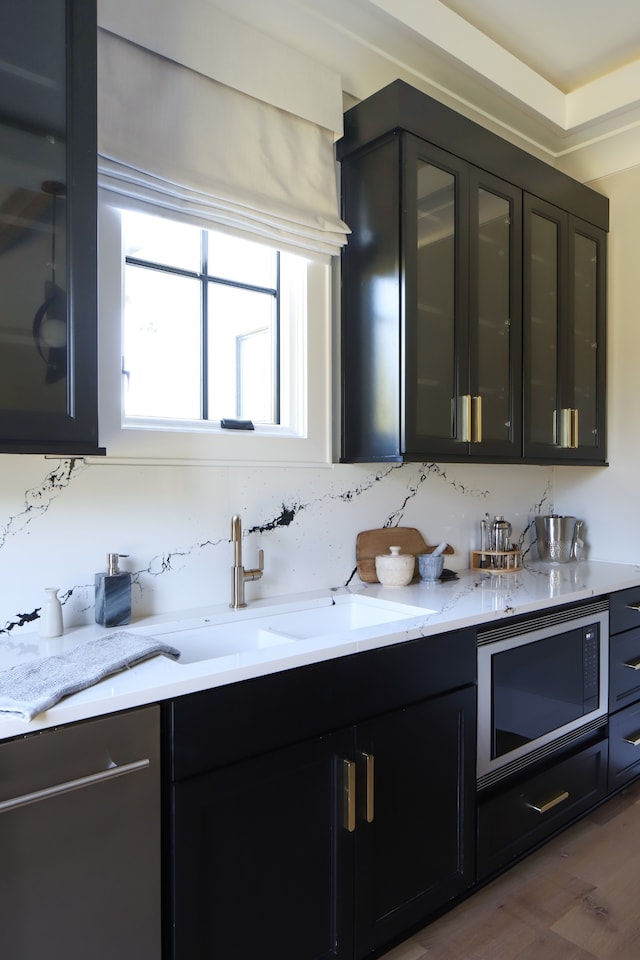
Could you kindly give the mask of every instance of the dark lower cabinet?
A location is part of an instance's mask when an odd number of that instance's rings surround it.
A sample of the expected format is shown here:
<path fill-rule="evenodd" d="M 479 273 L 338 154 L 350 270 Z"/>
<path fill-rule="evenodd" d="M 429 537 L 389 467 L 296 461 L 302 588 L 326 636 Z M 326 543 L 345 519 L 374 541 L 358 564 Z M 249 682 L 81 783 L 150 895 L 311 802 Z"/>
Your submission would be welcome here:
<path fill-rule="evenodd" d="M 172 956 L 181 960 L 220 957 L 230 960 L 258 957 L 268 960 L 319 960 L 351 957 L 351 836 L 340 827 L 340 764 L 350 747 L 348 734 L 342 733 L 283 749 L 172 785 L 172 815 L 174 834 Z"/>
<path fill-rule="evenodd" d="M 604 732 L 598 741 L 537 769 L 496 792 L 479 798 L 478 809 L 478 842 L 477 853 L 478 879 L 483 880 L 506 867 L 604 799 L 607 793 L 607 771 L 608 743 Z"/>
<path fill-rule="evenodd" d="M 610 600 L 609 713 L 609 792 L 616 791 L 640 775 L 640 587 L 634 587 L 612 594 Z"/>
<path fill-rule="evenodd" d="M 640 702 L 636 703 L 614 714 L 610 719 L 609 742 L 609 791 L 615 791 L 640 775 Z"/>
<path fill-rule="evenodd" d="M 390 672 L 375 673 L 378 694 L 366 687 L 367 671 L 408 656 L 423 656 L 423 643 L 435 648 L 437 640 L 424 640 L 415 647 L 400 645 L 395 652 L 377 652 L 310 671 L 295 671 L 231 689 L 195 695 L 169 707 L 173 781 L 168 786 L 168 826 L 169 922 L 164 931 L 170 960 L 246 960 L 253 956 L 266 960 L 359 960 L 390 946 L 474 882 L 475 685 L 469 684 L 398 708 Z M 251 734 L 236 735 L 246 719 L 238 717 L 236 731 L 210 726 L 220 697 L 228 707 L 236 694 L 250 714 L 278 688 L 280 695 L 254 733 L 254 744 L 275 738 L 281 723 L 290 738 L 321 717 L 312 718 L 314 697 L 324 697 L 327 686 L 313 684 L 304 702 L 299 697 L 308 677 L 335 683 L 333 704 L 327 704 L 325 721 L 351 715 L 354 720 L 329 732 L 267 750 L 251 749 Z M 202 758 L 220 744 L 219 757 L 235 737 L 238 760 L 220 763 L 211 756 L 205 771 Z M 361 664 L 362 689 L 342 687 L 337 678 L 357 666 Z M 362 710 L 373 698 L 386 712 L 368 717 Z M 461 676 L 469 677 L 465 658 L 457 665 Z M 194 749 L 193 736 L 198 721 L 200 750 Z M 463 649 L 461 640 L 449 639 L 449 649 Z M 438 667 L 420 683 L 429 686 Z M 415 684 L 415 674 L 409 674 L 403 683 Z"/>
<path fill-rule="evenodd" d="M 364 957 L 418 924 L 468 887 L 474 880 L 475 687 L 469 687 L 359 725 L 356 734 L 361 781 L 359 813 L 355 834 L 356 958 Z"/>

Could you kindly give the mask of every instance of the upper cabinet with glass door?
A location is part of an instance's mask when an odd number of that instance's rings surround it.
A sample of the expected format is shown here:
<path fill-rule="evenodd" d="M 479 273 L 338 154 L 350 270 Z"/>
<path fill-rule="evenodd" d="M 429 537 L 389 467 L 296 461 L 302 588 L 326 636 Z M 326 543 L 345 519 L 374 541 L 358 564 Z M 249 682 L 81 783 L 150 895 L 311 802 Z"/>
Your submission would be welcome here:
<path fill-rule="evenodd" d="M 521 258 L 520 233 L 521 191 L 409 135 L 404 138 L 403 182 L 405 190 L 404 221 L 405 329 L 404 387 L 405 411 L 403 456 L 420 459 L 426 450 L 435 455 L 517 457 L 520 451 L 520 341 L 521 326 L 519 270 Z"/>
<path fill-rule="evenodd" d="M 460 460 L 478 459 L 493 462 L 604 462 L 604 263 L 608 200 L 398 80 L 346 112 L 344 137 L 337 146 L 342 171 L 343 215 L 352 232 L 342 257 L 342 457 L 343 461 Z M 526 229 L 523 224 L 524 191 L 552 200 L 563 225 L 534 220 L 528 206 Z M 523 293 L 523 238 L 526 246 Z"/>
<path fill-rule="evenodd" d="M 95 80 L 96 14 L 93 0 L 3 0 L 0 10 L 0 304 L 0 451 L 83 454 L 97 451 L 96 284 L 96 91 Z"/>
<path fill-rule="evenodd" d="M 571 461 L 604 462 L 606 455 L 605 382 L 605 307 L 606 237 L 604 231 L 528 194 L 525 198 L 524 290 L 525 342 L 525 426 L 524 457 L 535 459 L 552 459 L 556 462 Z"/>

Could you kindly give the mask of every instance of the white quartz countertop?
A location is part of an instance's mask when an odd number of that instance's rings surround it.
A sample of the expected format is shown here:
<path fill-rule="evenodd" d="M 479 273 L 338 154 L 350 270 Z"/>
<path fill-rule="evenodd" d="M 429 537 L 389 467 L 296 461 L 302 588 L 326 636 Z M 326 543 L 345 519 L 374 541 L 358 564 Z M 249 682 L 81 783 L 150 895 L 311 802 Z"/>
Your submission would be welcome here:
<path fill-rule="evenodd" d="M 479 570 L 459 572 L 459 579 L 433 584 L 416 582 L 406 587 L 388 587 L 356 581 L 346 588 L 321 590 L 301 595 L 253 600 L 244 611 L 230 611 L 227 605 L 181 611 L 144 618 L 117 630 L 130 630 L 172 640 L 170 631 L 181 628 L 185 622 L 199 623 L 203 618 L 226 621 L 231 632 L 241 620 L 269 613 L 285 602 L 321 608 L 345 593 L 359 593 L 413 607 L 409 617 L 395 625 L 386 623 L 382 637 L 378 628 L 359 629 L 352 635 L 312 637 L 284 646 L 269 647 L 183 664 L 161 655 L 123 671 L 63 700 L 28 722 L 8 715 L 0 716 L 0 740 L 272 673 L 447 631 L 498 621 L 507 617 L 544 611 L 553 607 L 640 585 L 640 566 L 591 561 L 562 564 L 529 564 L 525 570 L 512 574 L 489 574 Z M 68 630 L 63 637 L 53 640 L 41 640 L 37 632 L 4 635 L 0 640 L 0 671 L 42 657 L 57 655 L 96 637 L 116 631 L 91 624 Z"/>

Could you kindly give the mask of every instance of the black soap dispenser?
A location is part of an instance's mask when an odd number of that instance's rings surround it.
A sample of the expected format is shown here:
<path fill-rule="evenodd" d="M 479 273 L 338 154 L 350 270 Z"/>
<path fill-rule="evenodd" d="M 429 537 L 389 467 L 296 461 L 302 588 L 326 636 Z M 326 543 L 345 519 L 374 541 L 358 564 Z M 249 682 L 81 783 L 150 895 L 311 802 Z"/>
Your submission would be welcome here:
<path fill-rule="evenodd" d="M 131 617 L 131 573 L 119 570 L 119 558 L 128 556 L 110 552 L 107 556 L 107 571 L 95 574 L 95 619 L 98 624 L 109 627 L 124 625 L 130 623 Z"/>

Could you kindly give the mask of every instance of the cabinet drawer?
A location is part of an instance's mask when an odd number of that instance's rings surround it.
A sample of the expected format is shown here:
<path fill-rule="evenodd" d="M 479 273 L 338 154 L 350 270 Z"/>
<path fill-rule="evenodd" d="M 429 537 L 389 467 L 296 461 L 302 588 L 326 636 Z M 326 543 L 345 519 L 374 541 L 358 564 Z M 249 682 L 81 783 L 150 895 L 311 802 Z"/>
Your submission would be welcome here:
<path fill-rule="evenodd" d="M 609 729 L 609 765 L 608 788 L 611 793 L 640 774 L 640 703 L 628 707 L 611 717 Z"/>
<path fill-rule="evenodd" d="M 541 842 L 606 796 L 607 784 L 607 741 L 601 741 L 534 774 L 480 803 L 478 811 L 478 879 L 484 879 Z"/>
<path fill-rule="evenodd" d="M 609 712 L 614 712 L 640 698 L 640 624 L 638 628 L 610 637 L 609 705 Z"/>
<path fill-rule="evenodd" d="M 640 586 L 614 593 L 610 597 L 610 633 L 614 634 L 640 626 Z"/>

